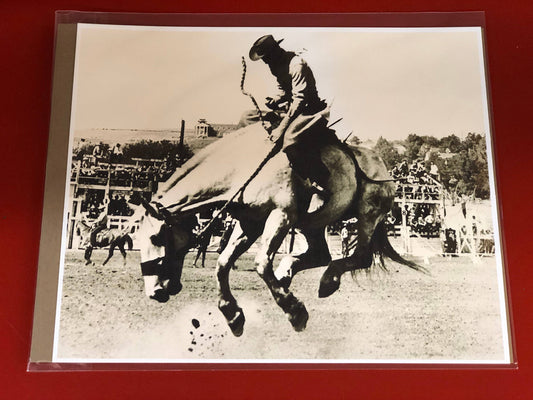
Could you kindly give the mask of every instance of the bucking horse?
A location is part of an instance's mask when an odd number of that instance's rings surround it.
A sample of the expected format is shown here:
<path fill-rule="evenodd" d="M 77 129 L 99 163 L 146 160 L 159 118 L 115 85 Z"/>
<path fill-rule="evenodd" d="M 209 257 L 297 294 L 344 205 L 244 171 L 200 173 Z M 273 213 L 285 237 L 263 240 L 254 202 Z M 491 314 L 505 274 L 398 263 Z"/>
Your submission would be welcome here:
<path fill-rule="evenodd" d="M 115 248 L 118 247 L 123 257 L 124 265 L 126 264 L 126 256 L 125 245 L 128 244 L 128 250 L 132 250 L 133 246 L 133 242 L 129 233 L 123 230 L 115 229 L 104 229 L 97 233 L 96 236 L 94 246 L 90 243 L 90 238 L 92 229 L 90 225 L 81 220 L 77 221 L 77 234 L 83 238 L 82 248 L 83 246 L 85 248 L 84 257 L 86 261 L 86 266 L 92 263 L 91 258 L 92 252 L 94 247 L 98 247 L 102 248 L 109 246 L 108 255 L 102 265 L 105 265 L 110 260 L 114 253 Z"/>
<path fill-rule="evenodd" d="M 204 209 L 215 209 L 223 206 L 238 222 L 227 246 L 218 258 L 216 271 L 219 300 L 218 305 L 234 335 L 239 337 L 243 332 L 245 317 L 230 289 L 229 274 L 235 261 L 260 238 L 260 245 L 255 257 L 256 270 L 266 284 L 278 306 L 285 312 L 294 329 L 299 332 L 306 327 L 308 313 L 303 303 L 294 296 L 290 289 L 291 280 L 298 271 L 328 265 L 320 281 L 318 297 L 327 297 L 339 289 L 341 277 L 345 272 L 370 268 L 376 255 L 381 261 L 384 256 L 417 270 L 423 269 L 415 263 L 402 258 L 389 243 L 384 220 L 392 206 L 396 188 L 382 160 L 370 149 L 351 147 L 335 139 L 320 147 L 320 158 L 330 172 L 328 183 L 329 198 L 322 207 L 311 213 L 307 212 L 313 192 L 311 181 L 302 178 L 293 171 L 285 153 L 279 152 L 269 158 L 274 145 L 267 138 L 259 123 L 234 131 L 201 150 L 170 177 L 159 189 L 151 203 L 144 202 L 138 235 L 141 251 L 141 265 L 147 295 L 161 302 L 167 301 L 170 295 L 178 293 L 182 287 L 180 281 L 184 258 L 193 241 L 194 214 Z M 356 217 L 358 239 L 356 248 L 348 257 L 332 260 L 325 237 L 325 227 L 337 221 Z M 294 228 L 301 232 L 307 241 L 308 247 L 304 253 L 285 255 L 275 271 L 273 264 L 275 255 L 287 234 Z M 258 172 L 257 167 L 261 160 L 268 160 Z M 245 189 L 238 192 L 247 181 Z"/>

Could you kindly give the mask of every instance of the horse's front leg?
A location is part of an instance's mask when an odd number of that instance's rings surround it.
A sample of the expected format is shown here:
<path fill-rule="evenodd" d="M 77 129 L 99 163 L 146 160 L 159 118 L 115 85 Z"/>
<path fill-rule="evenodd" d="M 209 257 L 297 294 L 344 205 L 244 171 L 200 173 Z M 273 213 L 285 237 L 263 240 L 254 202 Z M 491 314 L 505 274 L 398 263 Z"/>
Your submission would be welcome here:
<path fill-rule="evenodd" d="M 140 265 L 144 283 L 144 287 L 146 296 L 152 299 L 162 303 L 169 300 L 169 293 L 163 286 L 160 277 L 161 272 L 163 268 L 162 264 L 164 260 L 165 250 L 163 246 L 157 246 L 153 244 L 150 238 L 145 238 L 141 236 L 140 251 L 141 264 Z"/>
<path fill-rule="evenodd" d="M 257 255 L 255 260 L 257 272 L 266 283 L 279 307 L 287 314 L 290 322 L 295 330 L 298 331 L 305 329 L 308 318 L 308 313 L 303 303 L 296 298 L 287 288 L 283 287 L 274 275 L 273 266 L 273 262 L 275 255 L 292 224 L 291 218 L 287 212 L 276 208 L 268 217 L 262 237 L 261 248 Z"/>
<path fill-rule="evenodd" d="M 245 319 L 243 311 L 238 305 L 236 300 L 232 294 L 229 283 L 229 273 L 231 269 L 238 257 L 248 250 L 251 245 L 256 241 L 260 233 L 255 229 L 250 229 L 245 233 L 241 228 L 240 224 L 237 224 L 231 236 L 227 245 L 220 255 L 217 261 L 217 282 L 219 294 L 219 300 L 218 307 L 225 317 L 232 332 L 236 336 L 242 336 Z"/>
<path fill-rule="evenodd" d="M 93 249 L 93 247 L 89 245 L 90 246 L 87 246 L 85 250 L 84 257 L 86 261 L 86 264 L 84 265 L 88 265 L 91 264 L 91 257 Z"/>
<path fill-rule="evenodd" d="M 176 295 L 181 291 L 183 287 L 181 281 L 183 267 L 185 255 L 187 254 L 187 251 L 179 251 L 174 257 L 165 259 L 163 264 L 166 269 L 168 276 L 168 281 L 167 290 L 170 295 Z"/>

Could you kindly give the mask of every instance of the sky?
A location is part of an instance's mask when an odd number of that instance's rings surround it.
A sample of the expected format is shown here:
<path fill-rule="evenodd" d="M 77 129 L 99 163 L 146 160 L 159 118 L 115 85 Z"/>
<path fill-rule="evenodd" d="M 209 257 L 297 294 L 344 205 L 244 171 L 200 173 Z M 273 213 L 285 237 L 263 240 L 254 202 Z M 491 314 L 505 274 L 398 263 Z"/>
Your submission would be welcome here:
<path fill-rule="evenodd" d="M 452 134 L 463 137 L 469 132 L 488 133 L 488 123 L 480 28 L 427 28 L 421 29 L 363 28 L 187 28 L 116 26 L 80 24 L 78 30 L 73 101 L 72 127 L 74 131 L 96 128 L 119 129 L 178 129 L 180 119 L 185 119 L 187 128 L 192 128 L 198 119 L 205 118 L 212 123 L 237 123 L 242 112 L 253 108 L 250 99 L 241 93 L 242 55 L 246 58 L 247 70 L 245 88 L 260 102 L 276 93 L 276 83 L 263 61 L 252 62 L 248 57 L 248 51 L 255 40 L 265 34 L 273 34 L 286 50 L 300 51 L 315 75 L 319 95 L 332 104 L 331 121 L 343 118 L 335 127 L 342 138 L 351 132 L 362 139 L 377 139 L 380 135 L 391 140 L 402 139 L 411 133 L 440 137 Z"/>

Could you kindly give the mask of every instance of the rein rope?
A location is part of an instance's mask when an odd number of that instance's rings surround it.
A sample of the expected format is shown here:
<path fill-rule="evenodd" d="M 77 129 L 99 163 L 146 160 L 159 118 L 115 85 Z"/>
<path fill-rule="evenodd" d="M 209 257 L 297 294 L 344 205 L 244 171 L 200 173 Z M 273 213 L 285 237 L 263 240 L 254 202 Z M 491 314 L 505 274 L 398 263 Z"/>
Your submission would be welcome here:
<path fill-rule="evenodd" d="M 242 93 L 246 96 L 250 98 L 258 114 L 260 122 L 261 122 L 262 126 L 269 136 L 270 138 L 271 132 L 264 119 L 263 114 L 258 104 L 253 95 L 247 92 L 244 88 L 244 84 L 246 76 L 247 69 L 247 65 L 244 57 L 242 57 L 242 72 L 240 84 L 240 88 Z"/>
<path fill-rule="evenodd" d="M 243 193 L 245 189 L 253 179 L 257 176 L 260 171 L 264 166 L 273 156 L 279 152 L 280 145 L 275 145 L 270 151 L 267 155 L 262 161 L 253 173 L 247 180 L 232 197 L 228 200 L 226 202 L 221 209 L 220 209 L 213 215 L 211 219 L 206 225 L 206 226 L 199 231 L 198 236 L 202 236 L 213 224 L 216 219 L 226 210 L 229 205 L 235 198 Z"/>
<path fill-rule="evenodd" d="M 245 189 L 249 184 L 258 174 L 265 165 L 272 157 L 278 153 L 281 148 L 281 143 L 277 142 L 261 162 L 252 174 L 230 199 L 226 201 L 222 208 L 217 211 L 212 217 L 210 221 L 198 232 L 198 236 L 202 236 L 213 224 L 216 219 L 226 210 L 230 203 L 234 201 L 237 196 L 242 195 Z M 245 91 L 244 86 L 247 68 L 245 58 L 242 56 L 242 64 L 243 70 L 240 84 L 241 92 L 245 95 L 250 98 L 259 116 L 262 126 L 270 138 L 271 133 L 264 119 L 258 104 L 252 94 Z"/>

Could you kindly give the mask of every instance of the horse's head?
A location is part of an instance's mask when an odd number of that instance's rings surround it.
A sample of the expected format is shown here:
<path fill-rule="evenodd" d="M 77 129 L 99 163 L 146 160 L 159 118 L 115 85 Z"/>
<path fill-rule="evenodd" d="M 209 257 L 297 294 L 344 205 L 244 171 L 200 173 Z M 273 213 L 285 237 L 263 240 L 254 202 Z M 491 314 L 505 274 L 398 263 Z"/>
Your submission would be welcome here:
<path fill-rule="evenodd" d="M 76 223 L 76 232 L 78 236 L 83 235 L 81 234 L 87 233 L 90 229 L 90 227 L 82 220 L 77 220 Z"/>
<path fill-rule="evenodd" d="M 76 232 L 77 236 L 81 238 L 81 240 L 80 245 L 85 247 L 90 245 L 90 229 L 89 225 L 82 220 L 77 220 L 76 225 L 75 223 Z"/>
<path fill-rule="evenodd" d="M 140 246 L 142 262 L 149 261 L 166 256 L 175 257 L 179 254 L 186 253 L 192 245 L 194 241 L 193 229 L 197 224 L 197 220 L 194 215 L 174 216 L 167 213 L 156 204 L 142 201 L 142 205 L 136 213 L 139 221 L 139 229 L 137 232 L 137 236 Z"/>
<path fill-rule="evenodd" d="M 139 207 L 136 213 L 139 226 L 136 236 L 141 258 L 141 269 L 145 285 L 145 291 L 146 295 L 158 301 L 166 302 L 171 294 L 177 294 L 181 289 L 180 277 L 185 255 L 194 242 L 193 228 L 196 224 L 196 217 L 184 216 L 170 220 L 165 220 L 159 212 L 157 205 L 148 207 Z"/>

